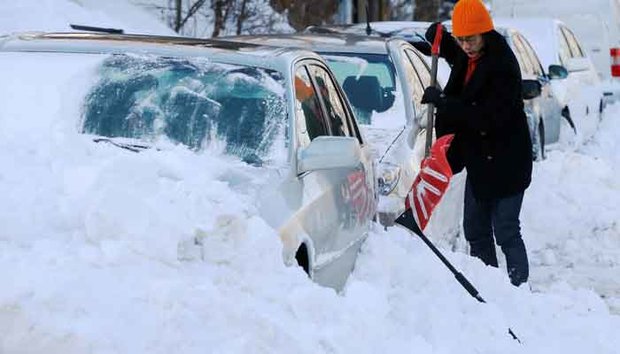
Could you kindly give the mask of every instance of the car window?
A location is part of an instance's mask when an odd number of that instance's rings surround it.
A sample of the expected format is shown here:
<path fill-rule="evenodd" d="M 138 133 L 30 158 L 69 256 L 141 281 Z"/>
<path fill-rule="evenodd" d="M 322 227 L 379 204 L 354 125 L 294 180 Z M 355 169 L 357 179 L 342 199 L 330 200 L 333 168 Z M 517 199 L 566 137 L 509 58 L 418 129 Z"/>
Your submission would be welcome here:
<path fill-rule="evenodd" d="M 324 104 L 330 128 L 331 135 L 338 136 L 354 136 L 351 132 L 344 106 L 335 84 L 326 69 L 317 65 L 309 65 L 308 68 L 317 85 L 318 92 Z"/>
<path fill-rule="evenodd" d="M 525 54 L 527 55 L 532 65 L 533 71 L 536 76 L 541 76 L 544 72 L 542 65 L 535 51 L 532 47 L 527 39 L 518 33 L 517 36 L 520 40 L 523 46 Z"/>
<path fill-rule="evenodd" d="M 329 135 L 325 118 L 320 105 L 318 96 L 313 86 L 309 75 L 305 66 L 300 66 L 296 69 L 295 76 L 296 122 L 299 142 L 302 147 L 307 146 L 313 139 L 319 136 Z"/>
<path fill-rule="evenodd" d="M 561 29 L 561 27 L 560 27 L 557 32 L 559 47 L 559 53 L 560 64 L 565 65 L 571 57 L 571 51 L 566 37 L 564 33 Z"/>
<path fill-rule="evenodd" d="M 194 150 L 198 150 L 212 146 L 225 146 L 225 153 L 235 155 L 250 163 L 261 164 L 270 159 L 274 142 L 283 141 L 275 137 L 285 134 L 287 123 L 284 82 L 282 75 L 275 71 L 254 67 L 214 63 L 200 58 L 171 58 L 120 54 L 107 57 L 98 69 L 98 80 L 86 96 L 82 121 L 82 132 L 101 136 L 138 139 L 144 141 L 154 141 L 163 137 L 177 143 L 181 143 Z"/>
<path fill-rule="evenodd" d="M 406 50 L 407 55 L 412 62 L 421 81 L 423 86 L 427 87 L 431 85 L 431 75 L 430 70 L 423 59 L 420 56 L 420 55 L 412 50 Z"/>
<path fill-rule="evenodd" d="M 567 28 L 562 26 L 562 30 L 566 37 L 567 42 L 571 52 L 572 57 L 576 57 L 576 58 L 585 56 L 583 51 L 580 46 L 574 34 Z"/>
<path fill-rule="evenodd" d="M 513 44 L 514 51 L 521 67 L 522 72 L 530 75 L 534 75 L 534 67 L 530 57 L 528 55 L 523 43 L 518 35 L 513 33 L 511 36 L 511 40 Z"/>
<path fill-rule="evenodd" d="M 387 54 L 346 53 L 320 52 L 326 60 L 337 81 L 341 86 L 350 103 L 358 123 L 381 128 L 394 128 L 405 124 L 403 117 L 406 117 L 402 92 L 394 64 Z"/>
<path fill-rule="evenodd" d="M 403 63 L 408 82 L 412 90 L 413 101 L 415 109 L 416 115 L 416 119 L 421 114 L 423 105 L 420 101 L 421 101 L 423 93 L 424 93 L 425 87 L 420 78 L 414 64 L 411 59 L 411 55 L 415 56 L 416 55 L 409 50 L 405 50 L 406 56 L 410 59 L 403 62 Z"/>

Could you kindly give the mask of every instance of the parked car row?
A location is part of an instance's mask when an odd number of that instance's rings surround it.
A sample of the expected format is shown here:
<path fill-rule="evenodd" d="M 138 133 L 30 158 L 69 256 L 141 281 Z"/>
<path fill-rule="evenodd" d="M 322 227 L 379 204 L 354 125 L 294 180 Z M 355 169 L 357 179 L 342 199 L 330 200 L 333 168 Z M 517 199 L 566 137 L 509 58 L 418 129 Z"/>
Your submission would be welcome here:
<path fill-rule="evenodd" d="M 427 107 L 420 103 L 424 91 L 431 83 L 427 44 L 422 35 L 428 23 L 408 22 L 372 23 L 370 34 L 360 26 L 312 27 L 304 33 L 254 36 L 234 36 L 215 39 L 98 33 L 20 33 L 0 37 L 0 60 L 20 57 L 58 71 L 59 63 L 75 61 L 92 63 L 89 73 L 64 65 L 68 76 L 95 75 L 79 104 L 81 116 L 73 117 L 77 134 L 87 135 L 96 143 L 107 143 L 138 153 L 162 138 L 183 145 L 197 153 L 221 153 L 235 157 L 271 177 L 265 185 L 257 187 L 257 206 L 262 218 L 278 231 L 283 247 L 283 257 L 286 264 L 298 264 L 319 284 L 341 290 L 354 266 L 358 252 L 375 220 L 387 228 L 405 208 L 404 200 L 419 170 L 426 143 Z M 559 140 L 560 121 L 573 122 L 570 89 L 560 100 L 556 83 L 581 74 L 585 60 L 563 58 L 559 63 L 539 59 L 538 51 L 515 26 L 503 24 L 497 27 L 513 47 L 522 70 L 524 93 L 534 146 L 533 158 L 544 158 L 545 145 Z M 442 233 L 455 235 L 460 232 L 464 179 L 457 179 L 445 197 L 452 201 L 436 211 Z M 440 86 L 450 67 L 440 68 Z M 578 49 L 574 44 L 567 49 L 572 53 Z M 571 127 L 580 129 L 579 120 Z"/>

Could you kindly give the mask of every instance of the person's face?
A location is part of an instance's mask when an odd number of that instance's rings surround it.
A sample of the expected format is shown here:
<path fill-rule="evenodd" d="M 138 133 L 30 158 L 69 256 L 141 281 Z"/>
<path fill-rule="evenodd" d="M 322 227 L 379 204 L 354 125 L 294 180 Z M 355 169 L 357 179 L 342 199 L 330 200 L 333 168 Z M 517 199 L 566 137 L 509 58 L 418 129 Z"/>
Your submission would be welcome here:
<path fill-rule="evenodd" d="M 478 35 L 474 35 L 462 37 L 455 37 L 460 46 L 465 52 L 468 56 L 470 58 L 474 59 L 480 56 L 484 43 L 483 38 L 481 34 L 476 34 Z"/>

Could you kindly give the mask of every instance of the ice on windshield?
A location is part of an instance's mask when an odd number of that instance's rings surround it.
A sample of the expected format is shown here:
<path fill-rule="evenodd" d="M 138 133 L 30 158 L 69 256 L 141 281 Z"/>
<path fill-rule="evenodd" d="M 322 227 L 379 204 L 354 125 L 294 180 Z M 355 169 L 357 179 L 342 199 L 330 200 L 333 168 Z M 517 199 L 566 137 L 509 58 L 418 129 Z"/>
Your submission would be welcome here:
<path fill-rule="evenodd" d="M 394 66 L 387 54 L 347 53 L 321 53 L 334 73 L 338 82 L 342 87 L 350 102 L 357 120 L 360 124 L 378 128 L 402 128 L 406 121 L 403 97 Z M 402 114 L 394 114 L 398 111 Z"/>
<path fill-rule="evenodd" d="M 195 150 L 206 149 L 215 146 L 222 147 L 225 153 L 235 155 L 251 164 L 261 164 L 272 158 L 282 146 L 274 147 L 275 142 L 284 142 L 277 135 L 284 135 L 287 120 L 283 78 L 276 72 L 260 68 L 213 63 L 205 60 L 168 58 L 148 56 L 113 55 L 103 62 L 99 71 L 100 79 L 87 95 L 83 115 L 83 132 L 100 136 L 130 138 L 151 141 L 164 137 Z"/>

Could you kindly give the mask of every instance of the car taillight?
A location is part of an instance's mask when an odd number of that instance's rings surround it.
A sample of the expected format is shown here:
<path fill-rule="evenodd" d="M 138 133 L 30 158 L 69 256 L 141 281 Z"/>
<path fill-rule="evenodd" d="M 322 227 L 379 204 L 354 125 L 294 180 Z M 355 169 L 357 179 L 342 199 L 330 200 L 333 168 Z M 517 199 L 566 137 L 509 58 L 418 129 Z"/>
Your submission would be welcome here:
<path fill-rule="evenodd" d="M 610 48 L 611 64 L 611 73 L 612 77 L 620 77 L 620 48 Z"/>

